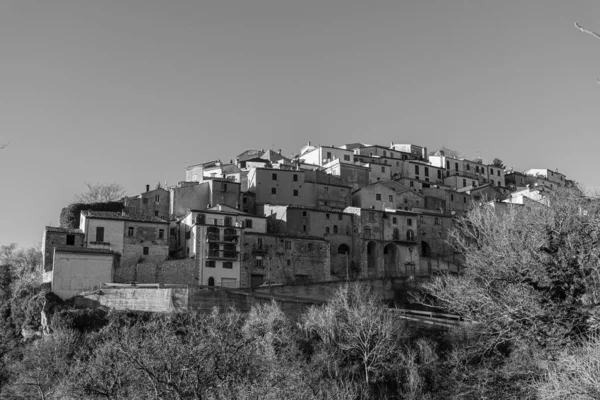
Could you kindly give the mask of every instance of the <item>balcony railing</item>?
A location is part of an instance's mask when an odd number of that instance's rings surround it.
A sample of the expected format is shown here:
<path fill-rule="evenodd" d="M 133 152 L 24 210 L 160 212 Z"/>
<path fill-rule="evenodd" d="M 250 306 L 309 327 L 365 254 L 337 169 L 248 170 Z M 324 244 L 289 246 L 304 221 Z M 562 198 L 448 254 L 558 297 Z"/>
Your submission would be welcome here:
<path fill-rule="evenodd" d="M 235 250 L 222 250 L 208 249 L 206 252 L 206 258 L 210 259 L 214 258 L 221 259 L 234 260 L 237 258 L 238 252 Z"/>

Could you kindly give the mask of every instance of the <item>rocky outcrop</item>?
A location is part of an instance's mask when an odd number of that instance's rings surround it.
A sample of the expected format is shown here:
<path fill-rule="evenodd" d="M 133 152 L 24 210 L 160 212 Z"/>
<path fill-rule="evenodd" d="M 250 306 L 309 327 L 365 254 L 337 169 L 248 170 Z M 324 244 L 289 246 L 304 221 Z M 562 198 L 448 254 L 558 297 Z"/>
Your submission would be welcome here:
<path fill-rule="evenodd" d="M 45 299 L 42 311 L 41 312 L 41 329 L 43 334 L 50 334 L 52 331 L 51 323 L 53 314 L 65 308 L 65 304 L 63 300 L 58 297 L 57 295 L 52 292 L 47 292 L 45 295 Z"/>

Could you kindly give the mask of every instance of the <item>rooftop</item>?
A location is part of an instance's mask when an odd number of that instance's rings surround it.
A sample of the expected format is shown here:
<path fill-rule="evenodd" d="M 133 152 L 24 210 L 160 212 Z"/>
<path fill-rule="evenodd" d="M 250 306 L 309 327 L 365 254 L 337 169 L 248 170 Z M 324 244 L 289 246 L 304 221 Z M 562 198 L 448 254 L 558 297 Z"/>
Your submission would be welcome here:
<path fill-rule="evenodd" d="M 66 246 L 59 246 L 54 248 L 56 252 L 79 253 L 84 253 L 107 254 L 115 254 L 115 252 L 111 250 L 107 249 L 93 248 L 84 247 Z"/>
<path fill-rule="evenodd" d="M 73 234 L 77 234 L 84 235 L 83 231 L 79 229 L 75 228 L 68 228 L 56 227 L 46 226 L 45 228 L 46 232 L 64 233 Z"/>
<path fill-rule="evenodd" d="M 144 222 L 161 223 L 168 224 L 168 222 L 160 218 L 154 216 L 150 216 L 143 214 L 125 214 L 120 212 L 98 211 L 86 210 L 81 213 L 88 218 L 102 219 L 117 220 L 129 221 Z"/>

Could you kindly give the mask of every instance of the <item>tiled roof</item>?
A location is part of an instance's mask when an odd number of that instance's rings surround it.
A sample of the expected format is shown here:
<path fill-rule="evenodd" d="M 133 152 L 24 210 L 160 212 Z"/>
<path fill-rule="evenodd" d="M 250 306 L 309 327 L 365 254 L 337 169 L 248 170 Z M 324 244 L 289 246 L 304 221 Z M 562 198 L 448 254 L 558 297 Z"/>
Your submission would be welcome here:
<path fill-rule="evenodd" d="M 84 233 L 79 229 L 74 228 L 70 228 L 54 227 L 46 226 L 45 229 L 48 232 L 64 233 L 73 234 L 77 234 L 84 235 Z"/>
<path fill-rule="evenodd" d="M 82 253 L 86 253 L 107 254 L 114 254 L 115 252 L 111 250 L 107 249 L 95 248 L 84 247 L 66 246 L 59 246 L 54 248 L 56 252 Z"/>
<path fill-rule="evenodd" d="M 146 222 L 161 223 L 168 224 L 168 222 L 160 218 L 154 216 L 150 216 L 143 214 L 124 214 L 120 212 L 99 211 L 85 210 L 87 211 L 82 211 L 83 215 L 89 218 L 105 219 L 116 220 L 133 221 L 140 222 Z"/>

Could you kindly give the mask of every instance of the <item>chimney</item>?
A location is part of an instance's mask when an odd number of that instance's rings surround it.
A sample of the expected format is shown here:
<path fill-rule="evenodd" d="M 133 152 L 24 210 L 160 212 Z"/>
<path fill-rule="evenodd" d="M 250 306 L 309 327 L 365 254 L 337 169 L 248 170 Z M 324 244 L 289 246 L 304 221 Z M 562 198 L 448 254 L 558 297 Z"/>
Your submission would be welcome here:
<path fill-rule="evenodd" d="M 146 186 L 146 192 L 149 192 L 150 185 L 148 183 Z"/>
<path fill-rule="evenodd" d="M 281 151 L 283 150 L 279 149 L 278 150 L 278 154 L 282 155 L 281 154 Z"/>

